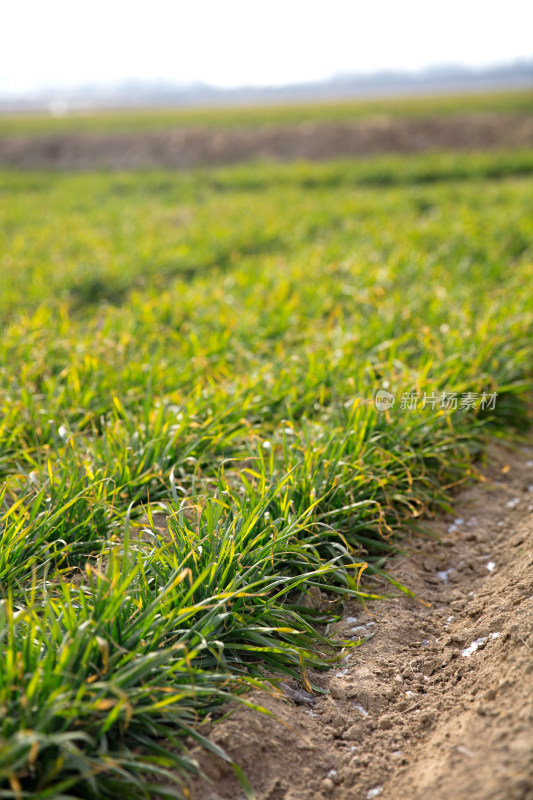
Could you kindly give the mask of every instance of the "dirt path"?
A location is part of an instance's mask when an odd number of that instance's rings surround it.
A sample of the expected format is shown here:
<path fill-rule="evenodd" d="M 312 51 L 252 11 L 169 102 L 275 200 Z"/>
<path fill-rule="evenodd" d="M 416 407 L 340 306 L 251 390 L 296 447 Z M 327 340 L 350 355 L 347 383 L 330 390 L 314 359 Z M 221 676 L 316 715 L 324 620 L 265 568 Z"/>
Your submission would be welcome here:
<path fill-rule="evenodd" d="M 533 147 L 533 115 L 491 113 L 403 120 L 385 118 L 345 124 L 319 124 L 309 123 L 296 125 L 231 128 L 180 128 L 156 133 L 136 134 L 60 134 L 29 137 L 13 136 L 0 138 L 0 165 L 9 167 L 69 170 L 88 170 L 97 168 L 128 169 L 143 167 L 187 168 L 204 165 L 226 164 L 257 159 L 280 161 L 291 161 L 297 159 L 318 160 L 337 157 L 358 157 L 397 152 L 408 153 L 444 149 L 488 149 L 496 147 Z"/>
<path fill-rule="evenodd" d="M 362 630 L 375 632 L 373 639 L 357 649 L 341 667 L 312 679 L 330 692 L 309 706 L 258 694 L 253 697 L 277 714 L 277 720 L 242 709 L 212 728 L 211 734 L 243 767 L 259 800 L 372 800 L 531 800 L 533 789 L 533 448 L 519 448 L 515 453 L 494 445 L 489 452 L 488 468 L 482 470 L 487 480 L 467 489 L 456 500 L 454 517 L 430 523 L 443 542 L 420 540 L 409 546 L 409 557 L 398 562 L 393 574 L 410 585 L 427 605 L 408 599 L 372 604 L 366 612 L 353 605 L 337 628 L 342 638 L 359 637 Z M 241 800 L 245 795 L 225 765 L 199 754 L 199 759 L 213 783 L 199 782 L 193 788 L 193 800 Z"/>

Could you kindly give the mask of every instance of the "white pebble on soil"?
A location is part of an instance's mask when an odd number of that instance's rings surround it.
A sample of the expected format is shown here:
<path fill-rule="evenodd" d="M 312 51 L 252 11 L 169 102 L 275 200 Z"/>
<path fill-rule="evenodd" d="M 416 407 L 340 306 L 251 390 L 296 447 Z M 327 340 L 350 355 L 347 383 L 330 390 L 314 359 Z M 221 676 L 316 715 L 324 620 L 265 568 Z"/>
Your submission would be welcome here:
<path fill-rule="evenodd" d="M 367 794 L 367 800 L 371 800 L 376 797 L 382 793 L 383 789 L 381 786 L 376 786 L 368 791 Z"/>
<path fill-rule="evenodd" d="M 475 640 L 466 648 L 462 652 L 462 657 L 467 657 L 471 655 L 476 652 L 479 646 L 485 642 L 487 637 L 480 637 Z"/>
<path fill-rule="evenodd" d="M 489 561 L 485 566 L 491 572 L 495 570 L 496 565 L 494 561 Z"/>
<path fill-rule="evenodd" d="M 439 571 L 438 570 L 437 575 L 447 586 L 449 582 L 449 577 L 448 579 L 449 574 L 453 571 L 453 567 L 448 570 L 444 571 Z"/>
<path fill-rule="evenodd" d="M 353 707 L 362 713 L 364 717 L 368 716 L 368 712 L 369 713 L 361 704 L 355 703 L 354 703 Z"/>
<path fill-rule="evenodd" d="M 456 748 L 457 752 L 458 752 L 471 758 L 475 755 L 471 750 L 459 744 Z"/>
<path fill-rule="evenodd" d="M 472 642 L 469 646 L 462 651 L 462 656 L 467 657 L 471 655 L 476 652 L 479 647 L 489 638 L 493 640 L 499 637 L 500 632 L 496 632 L 489 634 L 489 636 L 480 637 Z"/>

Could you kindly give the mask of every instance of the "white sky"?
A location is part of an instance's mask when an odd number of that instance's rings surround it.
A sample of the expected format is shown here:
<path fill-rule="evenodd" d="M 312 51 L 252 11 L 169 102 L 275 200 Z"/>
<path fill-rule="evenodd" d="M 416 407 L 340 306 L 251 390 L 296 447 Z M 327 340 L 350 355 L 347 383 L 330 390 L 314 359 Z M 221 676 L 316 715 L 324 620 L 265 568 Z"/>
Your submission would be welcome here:
<path fill-rule="evenodd" d="M 156 0 L 5 0 L 0 6 L 0 90 L 21 93 L 40 87 L 65 87 L 83 84 L 113 84 L 126 79 L 165 79 L 178 82 L 201 81 L 220 86 L 280 84 L 326 78 L 340 72 L 373 71 L 385 68 L 414 69 L 433 64 L 458 63 L 475 66 L 533 57 L 533 2 L 529 0 L 332 0 Z"/>

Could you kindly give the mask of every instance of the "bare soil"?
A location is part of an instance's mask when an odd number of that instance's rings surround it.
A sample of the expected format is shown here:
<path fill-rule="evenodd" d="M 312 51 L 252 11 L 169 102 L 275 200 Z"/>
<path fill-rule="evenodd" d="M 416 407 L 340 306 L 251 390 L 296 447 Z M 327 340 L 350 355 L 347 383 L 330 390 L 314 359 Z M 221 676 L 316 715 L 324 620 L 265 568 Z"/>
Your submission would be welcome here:
<path fill-rule="evenodd" d="M 294 125 L 232 128 L 188 127 L 141 134 L 62 134 L 31 136 L 11 136 L 0 138 L 0 165 L 10 167 L 67 170 L 154 168 L 188 168 L 205 165 L 228 164 L 252 160 L 290 161 L 298 159 L 319 160 L 337 157 L 362 157 L 386 153 L 411 153 L 429 150 L 454 149 L 480 150 L 501 147 L 533 147 L 533 114 L 477 114 L 406 119 L 378 118 L 361 122 L 340 124 L 308 123 Z"/>
<path fill-rule="evenodd" d="M 242 766 L 259 800 L 372 800 L 532 800 L 533 786 L 533 448 L 506 449 L 492 445 L 482 481 L 458 495 L 453 516 L 428 522 L 435 536 L 408 542 L 407 556 L 396 561 L 391 573 L 414 590 L 418 599 L 406 598 L 350 606 L 336 631 L 339 637 L 356 639 L 366 632 L 374 632 L 373 639 L 357 648 L 338 668 L 310 677 L 328 693 L 308 701 L 305 695 L 255 693 L 249 697 L 274 712 L 274 718 L 241 707 L 226 719 L 208 727 L 209 735 Z M 197 758 L 209 779 L 198 781 L 192 788 L 193 800 L 241 800 L 245 795 L 227 764 L 198 751 Z"/>

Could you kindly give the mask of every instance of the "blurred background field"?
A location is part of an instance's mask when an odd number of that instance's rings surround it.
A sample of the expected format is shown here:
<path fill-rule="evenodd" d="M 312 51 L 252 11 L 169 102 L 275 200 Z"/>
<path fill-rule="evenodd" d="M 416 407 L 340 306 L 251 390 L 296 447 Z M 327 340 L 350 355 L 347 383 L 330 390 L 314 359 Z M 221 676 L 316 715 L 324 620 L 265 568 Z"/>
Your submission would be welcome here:
<path fill-rule="evenodd" d="M 186 126 L 228 127 L 315 124 L 334 124 L 360 122 L 376 118 L 416 118 L 421 116 L 470 114 L 475 113 L 533 114 L 533 89 L 527 88 L 504 91 L 458 92 L 415 96 L 382 97 L 350 100 L 313 102 L 293 102 L 214 107 L 150 108 L 92 111 L 68 111 L 60 106 L 48 113 L 0 114 L 0 136 L 17 135 L 80 133 L 142 133 Z"/>
<path fill-rule="evenodd" d="M 70 171 L 152 169 L 186 169 L 255 162 L 325 161 L 346 158 L 363 159 L 382 154 L 432 152 L 459 150 L 467 152 L 500 149 L 522 150 L 533 147 L 532 90 L 457 94 L 437 94 L 430 97 L 413 96 L 305 104 L 220 106 L 208 109 L 183 107 L 169 110 L 155 108 L 104 110 L 82 113 L 76 110 L 56 116 L 45 113 L 0 115 L 0 166 L 16 169 L 32 169 Z"/>

